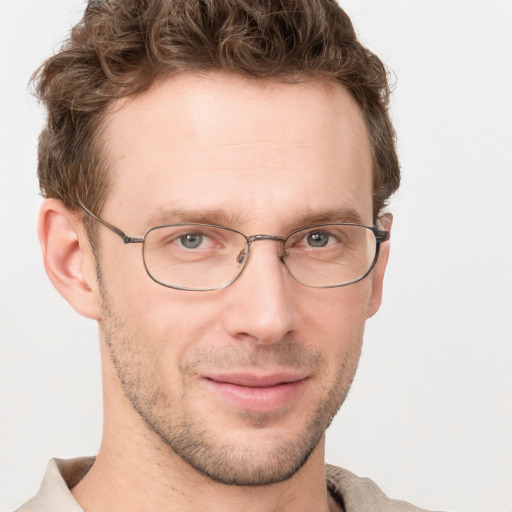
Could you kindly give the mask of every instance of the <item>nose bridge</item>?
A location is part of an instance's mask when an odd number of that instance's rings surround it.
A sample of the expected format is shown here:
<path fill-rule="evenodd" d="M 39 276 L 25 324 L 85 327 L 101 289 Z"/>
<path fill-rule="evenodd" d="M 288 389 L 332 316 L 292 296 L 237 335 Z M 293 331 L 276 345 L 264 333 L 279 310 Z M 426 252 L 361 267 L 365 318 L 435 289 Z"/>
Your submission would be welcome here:
<path fill-rule="evenodd" d="M 283 265 L 280 255 L 276 258 L 276 253 L 271 246 L 265 250 L 262 246 L 259 251 L 250 250 L 255 241 L 266 241 L 284 242 L 284 237 L 268 235 L 254 235 L 248 238 L 249 254 L 244 271 L 237 281 L 230 287 L 233 299 L 227 321 L 231 333 L 235 335 L 247 335 L 259 343 L 271 343 L 278 342 L 293 328 L 294 310 L 293 298 L 290 294 L 289 284 L 286 275 L 287 271 Z"/>

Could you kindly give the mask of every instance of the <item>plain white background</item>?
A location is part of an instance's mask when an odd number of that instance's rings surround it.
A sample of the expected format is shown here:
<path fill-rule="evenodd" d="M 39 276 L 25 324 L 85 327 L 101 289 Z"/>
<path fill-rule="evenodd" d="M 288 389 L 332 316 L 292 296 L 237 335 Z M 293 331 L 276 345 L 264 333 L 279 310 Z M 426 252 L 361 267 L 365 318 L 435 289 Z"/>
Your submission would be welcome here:
<path fill-rule="evenodd" d="M 397 76 L 392 108 L 398 134 L 404 185 L 390 207 L 395 216 L 391 256 L 382 311 L 368 323 L 363 359 L 351 394 L 328 433 L 327 460 L 374 479 L 388 494 L 427 508 L 471 512 L 512 512 L 512 99 L 512 0 L 348 0 L 343 3 L 363 42 L 379 54 Z M 0 249 L 1 254 L 0 463 L 0 512 L 10 511 L 36 492 L 48 458 L 95 454 L 101 432 L 101 389 L 96 325 L 79 317 L 55 292 L 43 272 L 35 231 L 39 199 L 36 177 L 36 141 L 44 115 L 25 89 L 31 72 L 58 44 L 82 12 L 83 2 L 76 0 L 1 0 L 0 4 L 1 28 L 1 98 Z"/>

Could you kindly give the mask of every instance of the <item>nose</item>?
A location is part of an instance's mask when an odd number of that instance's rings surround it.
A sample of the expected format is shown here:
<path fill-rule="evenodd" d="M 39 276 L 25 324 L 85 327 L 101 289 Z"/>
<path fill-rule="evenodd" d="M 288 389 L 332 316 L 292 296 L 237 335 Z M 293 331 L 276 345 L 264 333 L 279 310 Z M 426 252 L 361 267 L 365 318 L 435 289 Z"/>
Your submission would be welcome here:
<path fill-rule="evenodd" d="M 249 260 L 244 270 L 237 280 L 225 290 L 228 296 L 227 305 L 224 315 L 224 327 L 230 336 L 239 339 L 251 339 L 254 343 L 267 344 L 279 342 L 293 330 L 297 318 L 296 305 L 297 296 L 293 292 L 297 284 L 289 273 L 279 257 L 279 248 L 275 241 L 271 240 L 260 240 L 251 247 Z"/>

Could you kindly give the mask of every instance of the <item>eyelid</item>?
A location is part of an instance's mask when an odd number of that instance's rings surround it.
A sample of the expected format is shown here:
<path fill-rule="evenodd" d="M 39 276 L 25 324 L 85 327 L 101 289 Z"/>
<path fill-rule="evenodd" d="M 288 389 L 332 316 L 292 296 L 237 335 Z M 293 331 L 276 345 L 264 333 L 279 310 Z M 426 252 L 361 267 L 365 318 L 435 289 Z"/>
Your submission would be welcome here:
<path fill-rule="evenodd" d="M 314 226 L 302 228 L 296 230 L 289 234 L 286 238 L 286 243 L 304 243 L 305 239 L 310 236 L 316 234 L 320 235 L 325 236 L 330 239 L 337 239 L 336 234 L 331 232 L 327 227 L 319 226 Z"/>
<path fill-rule="evenodd" d="M 307 226 L 302 227 L 294 230 L 285 237 L 287 238 L 291 237 L 295 235 L 299 235 L 299 236 L 313 232 L 323 232 L 335 235 L 336 228 L 340 228 L 343 226 L 357 225 L 350 223 L 325 223 L 323 224 L 318 224 Z"/>
<path fill-rule="evenodd" d="M 232 229 L 221 226 L 213 225 L 205 225 L 197 223 L 182 223 L 174 225 L 170 224 L 159 226 L 149 231 L 162 231 L 162 237 L 168 238 L 170 243 L 179 243 L 180 239 L 189 235 L 202 237 L 201 247 L 205 249 L 220 247 L 233 243 L 233 236 L 240 236 L 240 240 L 245 238 L 243 234 Z"/>

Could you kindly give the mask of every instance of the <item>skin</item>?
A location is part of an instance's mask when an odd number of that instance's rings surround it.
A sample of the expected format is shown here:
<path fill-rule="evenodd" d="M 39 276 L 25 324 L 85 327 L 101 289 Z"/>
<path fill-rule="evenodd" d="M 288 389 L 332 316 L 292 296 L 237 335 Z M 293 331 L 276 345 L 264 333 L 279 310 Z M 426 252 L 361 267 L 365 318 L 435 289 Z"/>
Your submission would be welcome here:
<path fill-rule="evenodd" d="M 249 263 L 240 278 L 223 291 L 189 292 L 161 287 L 146 275 L 138 245 L 124 245 L 116 235 L 101 227 L 98 242 L 101 279 L 80 217 L 52 199 L 43 202 L 39 231 L 47 271 L 55 286 L 79 313 L 98 321 L 101 342 L 105 408 L 103 441 L 94 467 L 72 492 L 85 511 L 158 510 L 286 511 L 337 510 L 325 489 L 324 432 L 349 390 L 359 359 L 365 321 L 379 309 L 389 244 L 382 245 L 378 265 L 366 279 L 346 287 L 326 289 L 305 288 L 293 279 L 278 258 L 278 244 L 268 240 L 255 243 Z M 160 83 L 136 99 L 112 104 L 105 127 L 112 170 L 112 186 L 101 216 L 133 236 L 141 235 L 150 227 L 177 219 L 169 210 L 185 211 L 184 220 L 223 224 L 250 235 L 259 233 L 283 236 L 294 229 L 316 223 L 359 219 L 363 224 L 372 225 L 372 160 L 367 130 L 357 105 L 340 85 L 326 86 L 313 81 L 298 84 L 262 83 L 213 72 L 207 75 L 184 74 Z M 286 399 L 274 402 L 265 386 L 235 386 L 235 399 L 218 377 L 226 374 L 261 379 L 285 373 L 298 381 Z M 391 217 L 383 217 L 384 228 L 390 229 Z"/>

